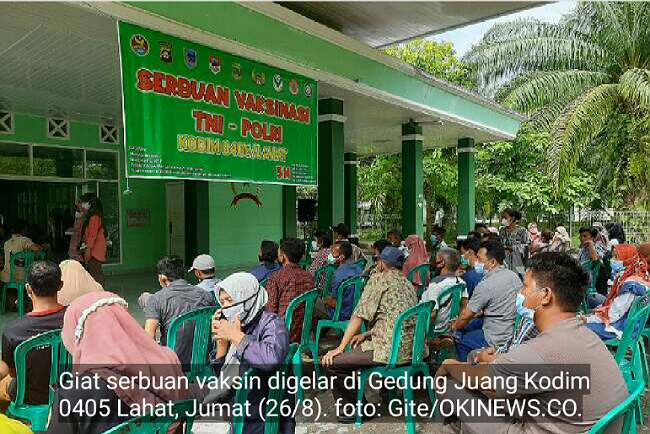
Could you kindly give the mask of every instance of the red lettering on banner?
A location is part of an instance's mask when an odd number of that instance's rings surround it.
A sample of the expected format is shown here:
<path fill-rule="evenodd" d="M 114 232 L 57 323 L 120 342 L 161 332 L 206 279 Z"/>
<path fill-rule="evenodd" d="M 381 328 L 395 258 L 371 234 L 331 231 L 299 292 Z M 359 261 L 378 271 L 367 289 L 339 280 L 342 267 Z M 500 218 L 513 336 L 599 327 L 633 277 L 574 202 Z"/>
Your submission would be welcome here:
<path fill-rule="evenodd" d="M 223 134 L 224 123 L 224 119 L 222 115 L 218 114 L 214 114 L 207 112 L 199 110 L 193 110 L 192 115 L 196 121 L 195 128 L 197 132 L 206 132 L 218 134 Z"/>
<path fill-rule="evenodd" d="M 137 78 L 138 80 L 137 87 L 139 90 L 147 92 L 153 90 L 153 74 L 149 71 L 145 69 L 140 69 L 137 73 Z"/>
<path fill-rule="evenodd" d="M 241 118 L 241 136 L 244 138 L 251 136 L 256 140 L 260 140 L 268 142 L 278 143 L 282 143 L 283 137 L 283 127 L 281 126 L 270 124 L 267 122 L 252 121 L 246 118 Z"/>

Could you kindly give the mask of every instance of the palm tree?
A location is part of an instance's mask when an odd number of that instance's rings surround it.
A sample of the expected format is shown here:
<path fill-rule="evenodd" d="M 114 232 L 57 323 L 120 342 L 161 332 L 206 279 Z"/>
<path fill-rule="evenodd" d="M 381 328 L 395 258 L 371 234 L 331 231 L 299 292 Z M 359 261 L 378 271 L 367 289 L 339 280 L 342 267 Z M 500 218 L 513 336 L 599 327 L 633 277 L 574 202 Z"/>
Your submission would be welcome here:
<path fill-rule="evenodd" d="M 573 12 L 566 15 L 557 25 L 528 19 L 495 25 L 463 58 L 473 69 L 482 92 L 529 116 L 531 126 L 550 130 L 552 141 L 547 151 L 548 167 L 558 189 L 576 167 L 580 159 L 593 141 L 606 127 L 613 112 L 622 111 L 642 118 L 650 116 L 650 3 L 640 2 L 591 2 L 578 4 Z"/>

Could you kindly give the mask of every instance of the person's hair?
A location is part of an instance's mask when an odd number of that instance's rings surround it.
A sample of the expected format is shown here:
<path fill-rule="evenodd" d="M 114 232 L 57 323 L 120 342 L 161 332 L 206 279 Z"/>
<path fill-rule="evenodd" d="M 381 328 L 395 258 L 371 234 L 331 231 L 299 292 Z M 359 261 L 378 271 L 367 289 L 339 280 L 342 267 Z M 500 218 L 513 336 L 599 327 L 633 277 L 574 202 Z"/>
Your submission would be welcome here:
<path fill-rule="evenodd" d="M 477 254 L 481 246 L 481 242 L 480 238 L 474 237 L 469 237 L 461 241 L 460 246 L 460 247 L 464 249 L 465 250 L 469 250 L 473 251 L 474 254 Z"/>
<path fill-rule="evenodd" d="M 498 233 L 492 232 L 488 232 L 482 236 L 483 241 L 492 240 L 500 240 L 500 237 Z"/>
<path fill-rule="evenodd" d="M 61 286 L 61 280 L 62 276 L 60 267 L 55 263 L 51 261 L 35 261 L 28 272 L 26 281 L 30 286 L 34 294 L 38 297 L 52 297 L 56 295 Z"/>
<path fill-rule="evenodd" d="M 267 263 L 276 262 L 278 255 L 278 245 L 276 242 L 269 240 L 265 240 L 261 242 L 260 252 L 261 250 L 261 261 Z"/>
<path fill-rule="evenodd" d="M 598 233 L 598 231 L 595 227 L 591 226 L 589 227 L 581 227 L 579 230 L 579 234 L 585 233 L 585 232 L 590 234 L 592 238 L 593 238 L 597 237 Z"/>
<path fill-rule="evenodd" d="M 521 220 L 522 216 L 521 212 L 512 208 L 506 208 L 501 212 L 502 216 L 504 213 L 513 218 L 514 222 L 518 222 Z"/>
<path fill-rule="evenodd" d="M 444 236 L 446 231 L 445 230 L 444 228 L 438 225 L 434 225 L 432 229 L 432 233 L 437 234 Z"/>
<path fill-rule="evenodd" d="M 305 246 L 304 241 L 296 238 L 287 238 L 282 240 L 280 246 L 280 250 L 283 252 L 290 262 L 295 264 L 300 262 L 305 252 Z"/>
<path fill-rule="evenodd" d="M 576 312 L 579 308 L 585 296 L 586 288 L 588 284 L 588 276 L 579 263 L 569 255 L 565 253 L 549 252 L 542 252 L 532 257 L 528 262 L 529 271 L 530 271 L 537 284 L 538 288 L 549 287 L 555 296 L 558 304 L 564 312 Z"/>
<path fill-rule="evenodd" d="M 452 248 L 446 247 L 447 248 L 442 248 L 436 253 L 442 256 L 446 268 L 450 270 L 454 271 L 458 269 L 460 265 L 460 256 L 458 251 Z"/>
<path fill-rule="evenodd" d="M 339 246 L 339 250 L 346 260 L 350 258 L 352 256 L 353 252 L 352 244 L 350 242 L 344 241 L 339 241 L 334 244 Z"/>
<path fill-rule="evenodd" d="M 548 230 L 543 230 L 545 231 L 542 231 L 540 236 L 542 240 L 543 240 L 548 243 L 549 242 L 553 239 L 554 233 Z"/>
<path fill-rule="evenodd" d="M 483 234 L 480 232 L 476 230 L 475 230 L 468 232 L 467 238 L 472 238 L 472 237 L 480 239 Z M 487 230 L 487 227 L 486 228 Z"/>
<path fill-rule="evenodd" d="M 185 269 L 183 261 L 180 257 L 173 255 L 171 256 L 165 256 L 159 260 L 156 267 L 158 275 L 164 275 L 168 280 L 173 281 L 181 279 L 185 276 Z"/>
<path fill-rule="evenodd" d="M 394 236 L 400 239 L 400 241 L 404 239 L 404 238 L 401 231 L 395 228 L 394 228 L 387 232 L 387 238 Z"/>
<path fill-rule="evenodd" d="M 320 238 L 322 242 L 322 246 L 323 248 L 327 248 L 331 247 L 333 242 L 333 238 L 331 232 L 327 231 L 318 231 L 315 235 L 316 238 Z"/>
<path fill-rule="evenodd" d="M 496 260 L 500 264 L 502 264 L 505 258 L 505 250 L 503 245 L 499 239 L 487 239 L 480 244 L 480 248 L 484 248 L 486 251 L 486 255 L 488 259 L 492 259 Z"/>
<path fill-rule="evenodd" d="M 385 239 L 381 239 L 376 241 L 373 243 L 373 248 L 377 249 L 380 254 L 384 249 L 385 248 L 392 245 L 393 244 L 389 241 Z"/>
<path fill-rule="evenodd" d="M 341 237 L 346 239 L 349 237 L 350 233 L 349 234 L 349 229 L 344 223 L 340 223 L 334 228 L 338 236 L 342 236 Z"/>
<path fill-rule="evenodd" d="M 488 228 L 487 224 L 483 223 L 476 223 L 474 226 L 474 232 L 479 232 L 479 229 L 482 228 L 487 230 Z"/>
<path fill-rule="evenodd" d="M 95 195 L 90 193 L 85 193 L 87 194 L 81 196 L 81 198 L 88 197 L 88 200 L 81 200 L 84 202 L 88 202 L 90 206 L 85 215 L 81 231 L 82 236 L 79 244 L 85 242 L 85 233 L 90 220 L 95 215 L 99 217 L 101 229 L 104 231 L 104 235 L 106 238 L 107 234 L 104 224 L 103 215 L 103 209 L 101 201 Z"/>
<path fill-rule="evenodd" d="M 27 222 L 21 219 L 19 219 L 14 222 L 11 226 L 11 230 L 12 234 L 16 234 L 25 235 L 25 233 L 27 229 Z"/>
<path fill-rule="evenodd" d="M 626 240 L 625 234 L 623 226 L 619 223 L 610 223 L 605 226 L 607 230 L 609 235 L 609 239 L 617 239 L 619 242 L 619 244 L 625 244 Z"/>

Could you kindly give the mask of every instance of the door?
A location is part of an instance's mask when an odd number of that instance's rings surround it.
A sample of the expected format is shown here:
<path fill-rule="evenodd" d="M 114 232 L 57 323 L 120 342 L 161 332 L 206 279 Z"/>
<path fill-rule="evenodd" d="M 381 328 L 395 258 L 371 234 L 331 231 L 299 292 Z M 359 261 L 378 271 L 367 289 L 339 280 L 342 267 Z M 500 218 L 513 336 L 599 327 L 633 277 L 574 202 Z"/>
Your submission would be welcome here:
<path fill-rule="evenodd" d="M 176 255 L 185 260 L 185 221 L 184 198 L 184 183 L 182 182 L 170 182 L 166 184 L 167 221 L 167 229 L 168 233 L 167 240 L 167 252 L 171 255 Z"/>

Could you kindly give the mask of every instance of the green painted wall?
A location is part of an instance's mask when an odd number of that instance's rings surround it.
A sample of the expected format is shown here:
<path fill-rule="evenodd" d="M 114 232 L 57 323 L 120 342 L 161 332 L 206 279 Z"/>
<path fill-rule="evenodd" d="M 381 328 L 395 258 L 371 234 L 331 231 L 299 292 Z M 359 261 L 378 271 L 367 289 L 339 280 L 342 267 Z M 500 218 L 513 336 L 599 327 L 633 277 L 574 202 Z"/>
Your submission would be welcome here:
<path fill-rule="evenodd" d="M 257 263 L 260 242 L 265 239 L 278 240 L 283 237 L 282 187 L 277 185 L 264 185 L 260 187 L 258 196 L 263 204 L 259 208 L 252 200 L 241 200 L 235 208 L 231 206 L 233 194 L 230 184 L 213 182 L 209 184 L 210 227 L 210 253 L 214 258 L 218 269 L 241 266 L 245 268 Z M 245 191 L 240 188 L 238 192 Z"/>
<path fill-rule="evenodd" d="M 130 2 L 132 7 L 159 15 L 194 28 L 228 39 L 311 68 L 340 76 L 374 88 L 445 112 L 451 116 L 462 118 L 513 135 L 518 131 L 520 123 L 517 119 L 427 83 L 404 72 L 363 56 L 264 15 L 234 2 Z"/>
<path fill-rule="evenodd" d="M 116 274 L 147 270 L 152 270 L 157 260 L 166 253 L 166 216 L 165 187 L 163 181 L 147 180 L 131 180 L 129 185 L 134 194 L 128 195 L 121 195 L 120 222 L 122 234 L 122 264 L 110 264 L 105 267 L 106 274 Z M 119 192 L 123 191 L 125 187 L 125 180 L 123 174 L 123 149 L 122 145 L 101 144 L 99 140 L 99 125 L 90 123 L 71 122 L 70 129 L 70 138 L 66 140 L 48 138 L 46 134 L 46 119 L 38 116 L 15 114 L 15 126 L 13 134 L 0 134 L 0 147 L 3 141 L 64 146 L 115 150 L 119 152 L 120 177 L 119 184 Z M 150 224 L 145 227 L 127 227 L 126 214 L 127 209 L 150 209 Z"/>

